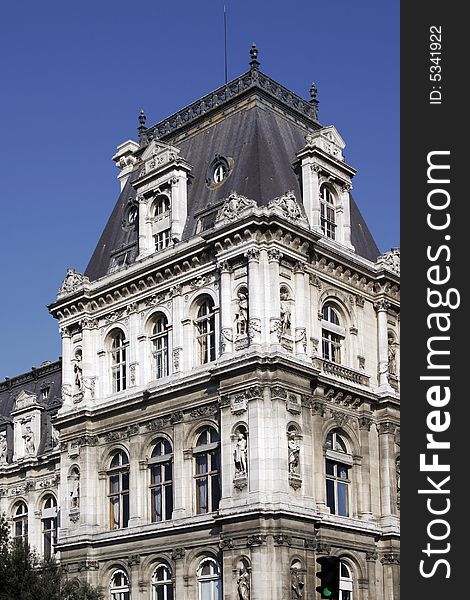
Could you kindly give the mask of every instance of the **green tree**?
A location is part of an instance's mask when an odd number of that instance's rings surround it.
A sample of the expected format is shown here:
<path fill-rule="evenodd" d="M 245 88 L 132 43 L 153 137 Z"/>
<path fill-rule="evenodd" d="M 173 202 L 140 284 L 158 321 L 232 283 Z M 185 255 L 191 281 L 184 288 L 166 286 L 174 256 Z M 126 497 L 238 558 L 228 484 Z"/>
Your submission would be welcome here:
<path fill-rule="evenodd" d="M 36 552 L 21 540 L 12 540 L 9 534 L 9 527 L 4 517 L 0 516 L 0 600 L 102 600 L 104 596 L 100 590 L 78 579 L 67 579 L 66 575 L 60 565 L 53 559 L 42 561 Z"/>

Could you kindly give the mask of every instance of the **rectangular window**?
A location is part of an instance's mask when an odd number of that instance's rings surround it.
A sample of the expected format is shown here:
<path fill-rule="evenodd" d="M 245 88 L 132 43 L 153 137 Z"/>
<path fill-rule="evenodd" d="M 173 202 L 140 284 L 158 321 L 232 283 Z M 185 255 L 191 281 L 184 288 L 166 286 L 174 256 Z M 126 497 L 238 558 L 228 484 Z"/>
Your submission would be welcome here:
<path fill-rule="evenodd" d="M 159 251 L 164 249 L 168 247 L 170 243 L 170 230 L 168 229 L 163 231 L 156 234 L 155 237 L 155 243 L 156 251 Z"/>

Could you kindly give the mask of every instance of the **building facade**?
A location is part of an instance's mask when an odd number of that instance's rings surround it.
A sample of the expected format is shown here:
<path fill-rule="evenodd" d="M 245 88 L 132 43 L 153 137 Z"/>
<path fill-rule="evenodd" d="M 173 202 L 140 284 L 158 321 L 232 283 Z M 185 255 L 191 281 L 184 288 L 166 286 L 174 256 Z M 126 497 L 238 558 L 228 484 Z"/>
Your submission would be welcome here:
<path fill-rule="evenodd" d="M 121 143 L 113 159 L 119 168 L 120 196 L 84 274 L 69 269 L 49 312 L 58 320 L 62 339 L 62 359 L 0 384 L 0 509 L 11 521 L 13 535 L 25 537 L 46 556 L 55 553 L 69 572 L 103 587 L 109 600 L 277 600 L 316 599 L 318 556 L 340 556 L 341 600 L 396 600 L 399 596 L 399 249 L 381 255 L 350 192 L 355 171 L 344 159 L 345 144 L 335 127 L 320 125 L 315 86 L 307 102 L 260 72 L 256 47 L 251 48 L 250 71 L 151 128 L 141 113 L 138 140 Z"/>

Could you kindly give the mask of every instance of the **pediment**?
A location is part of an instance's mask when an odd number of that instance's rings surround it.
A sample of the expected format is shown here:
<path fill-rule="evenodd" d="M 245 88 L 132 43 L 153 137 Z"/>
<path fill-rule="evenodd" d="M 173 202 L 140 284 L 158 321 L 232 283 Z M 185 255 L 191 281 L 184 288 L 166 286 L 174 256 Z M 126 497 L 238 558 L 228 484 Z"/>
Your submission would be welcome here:
<path fill-rule="evenodd" d="M 330 125 L 322 128 L 319 130 L 306 135 L 306 143 L 307 147 L 317 147 L 338 160 L 344 161 L 344 158 L 342 152 L 347 145 L 337 130 L 333 125 Z"/>
<path fill-rule="evenodd" d="M 22 390 L 16 398 L 14 407 L 14 411 L 23 410 L 30 407 L 36 406 L 38 403 L 38 399 L 37 395 L 32 392 L 26 390 Z"/>

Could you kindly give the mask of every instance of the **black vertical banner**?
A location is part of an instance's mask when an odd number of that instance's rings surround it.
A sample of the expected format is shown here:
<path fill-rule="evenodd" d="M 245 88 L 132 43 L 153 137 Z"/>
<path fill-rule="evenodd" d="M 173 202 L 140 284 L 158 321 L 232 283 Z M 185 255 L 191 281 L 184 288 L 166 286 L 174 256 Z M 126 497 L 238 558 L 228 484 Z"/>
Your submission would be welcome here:
<path fill-rule="evenodd" d="M 457 3 L 429 0 L 425 2 L 401 2 L 401 273 L 402 277 L 401 350 L 401 443 L 403 447 L 401 489 L 401 524 L 402 534 L 401 571 L 402 597 L 424 599 L 463 598 L 469 595 L 467 578 L 470 568 L 463 552 L 469 525 L 464 513 L 464 504 L 468 506 L 467 463 L 470 434 L 468 427 L 470 396 L 464 384 L 470 372 L 467 278 L 469 255 L 467 243 L 470 239 L 470 187 L 464 177 L 470 175 L 467 110 L 465 110 L 469 51 L 467 45 L 469 37 L 462 6 Z"/>

